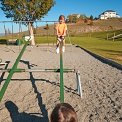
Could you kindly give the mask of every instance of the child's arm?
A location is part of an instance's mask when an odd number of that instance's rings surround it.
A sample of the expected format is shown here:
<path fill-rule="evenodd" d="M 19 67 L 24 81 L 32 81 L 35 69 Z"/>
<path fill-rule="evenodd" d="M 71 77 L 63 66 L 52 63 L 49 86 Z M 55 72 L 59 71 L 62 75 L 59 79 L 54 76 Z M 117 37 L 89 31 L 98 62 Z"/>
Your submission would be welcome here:
<path fill-rule="evenodd" d="M 56 33 L 59 38 L 61 35 L 60 36 L 57 29 L 56 32 Z"/>
<path fill-rule="evenodd" d="M 56 30 L 56 34 L 59 38 L 61 35 L 59 35 L 58 28 L 58 23 L 55 28 Z"/>
<path fill-rule="evenodd" d="M 64 34 L 63 32 L 62 36 L 66 36 L 67 29 L 67 25 L 65 23 L 64 30 Z"/>
<path fill-rule="evenodd" d="M 64 32 L 62 36 L 66 36 L 67 29 L 67 25 L 65 23 Z"/>
<path fill-rule="evenodd" d="M 66 36 L 66 34 L 67 30 L 65 30 L 62 36 Z"/>

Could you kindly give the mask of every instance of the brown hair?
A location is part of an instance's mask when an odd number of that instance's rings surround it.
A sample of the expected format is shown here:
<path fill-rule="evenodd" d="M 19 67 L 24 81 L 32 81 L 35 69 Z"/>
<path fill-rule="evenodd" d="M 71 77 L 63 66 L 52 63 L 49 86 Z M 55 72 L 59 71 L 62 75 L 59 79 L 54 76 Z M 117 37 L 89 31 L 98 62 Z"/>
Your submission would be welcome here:
<path fill-rule="evenodd" d="M 65 16 L 64 15 L 60 15 L 59 18 L 59 20 L 63 20 L 64 19 L 65 21 Z"/>
<path fill-rule="evenodd" d="M 52 122 L 78 122 L 76 113 L 74 109 L 70 104 L 66 103 L 59 103 L 61 104 L 57 104 L 53 110 L 51 114 L 51 119 L 50 117 L 51 121 Z"/>

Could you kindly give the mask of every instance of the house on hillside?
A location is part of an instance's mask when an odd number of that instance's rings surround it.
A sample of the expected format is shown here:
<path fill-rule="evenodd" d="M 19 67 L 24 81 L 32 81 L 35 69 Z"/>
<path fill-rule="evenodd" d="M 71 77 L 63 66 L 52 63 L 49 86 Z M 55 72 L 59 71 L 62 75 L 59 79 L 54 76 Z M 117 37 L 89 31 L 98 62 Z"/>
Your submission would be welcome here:
<path fill-rule="evenodd" d="M 118 13 L 112 10 L 108 10 L 99 15 L 99 19 L 104 19 L 115 18 L 119 18 L 121 17 L 117 14 Z"/>

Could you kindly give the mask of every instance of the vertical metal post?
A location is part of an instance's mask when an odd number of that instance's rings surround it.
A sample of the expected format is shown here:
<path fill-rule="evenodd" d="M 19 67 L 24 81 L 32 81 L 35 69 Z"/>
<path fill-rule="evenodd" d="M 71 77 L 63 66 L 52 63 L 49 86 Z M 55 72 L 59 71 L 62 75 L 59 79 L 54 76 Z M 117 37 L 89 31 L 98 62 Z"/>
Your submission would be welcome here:
<path fill-rule="evenodd" d="M 113 41 L 115 41 L 115 34 L 114 32 Z"/>
<path fill-rule="evenodd" d="M 62 51 L 62 47 L 63 43 L 62 45 L 63 41 L 61 41 L 60 44 L 60 102 L 63 103 L 64 101 L 64 88 L 63 75 L 63 58 Z"/>
<path fill-rule="evenodd" d="M 78 71 L 77 73 L 76 71 L 76 75 L 77 85 L 77 91 L 78 93 L 81 97 L 82 99 L 82 90 L 80 77 L 80 71 Z"/>
<path fill-rule="evenodd" d="M 12 77 L 15 71 L 13 71 L 17 69 L 17 66 L 26 48 L 28 43 L 26 42 L 21 51 L 14 64 L 5 82 L 2 88 L 1 87 L 0 96 L 0 101 L 1 101 L 9 84 Z"/>
<path fill-rule="evenodd" d="M 108 33 L 107 35 L 107 41 L 109 38 Z"/>

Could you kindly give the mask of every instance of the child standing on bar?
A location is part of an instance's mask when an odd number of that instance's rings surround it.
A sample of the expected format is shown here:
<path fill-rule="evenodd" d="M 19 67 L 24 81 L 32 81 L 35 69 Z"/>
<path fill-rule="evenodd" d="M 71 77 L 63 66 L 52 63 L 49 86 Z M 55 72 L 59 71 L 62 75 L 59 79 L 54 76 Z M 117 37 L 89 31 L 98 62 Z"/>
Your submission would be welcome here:
<path fill-rule="evenodd" d="M 62 40 L 63 42 L 63 44 L 62 51 L 65 52 L 65 39 L 67 28 L 67 26 L 65 22 L 65 16 L 64 15 L 60 15 L 59 18 L 59 22 L 56 26 L 57 42 L 56 49 L 57 54 L 58 52 L 59 54 L 59 44 Z"/>

